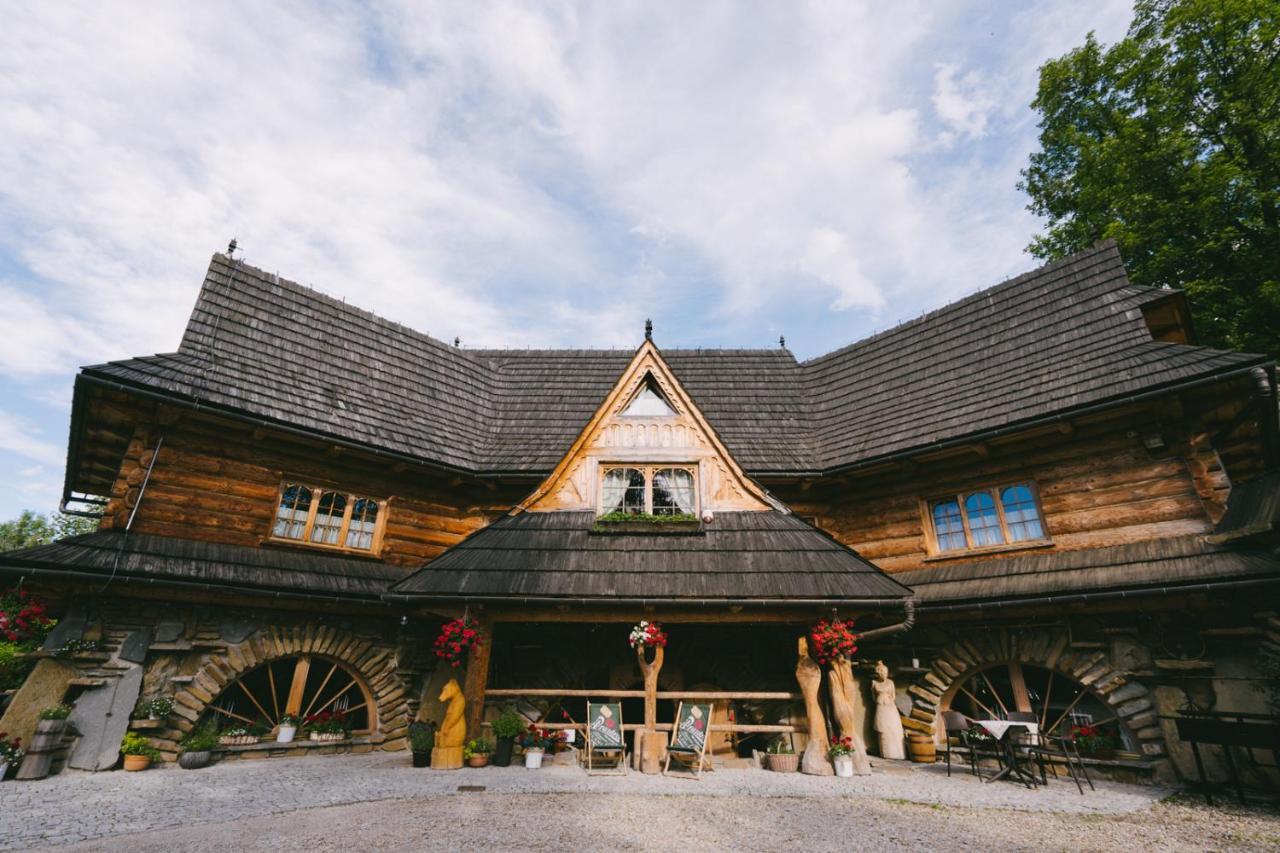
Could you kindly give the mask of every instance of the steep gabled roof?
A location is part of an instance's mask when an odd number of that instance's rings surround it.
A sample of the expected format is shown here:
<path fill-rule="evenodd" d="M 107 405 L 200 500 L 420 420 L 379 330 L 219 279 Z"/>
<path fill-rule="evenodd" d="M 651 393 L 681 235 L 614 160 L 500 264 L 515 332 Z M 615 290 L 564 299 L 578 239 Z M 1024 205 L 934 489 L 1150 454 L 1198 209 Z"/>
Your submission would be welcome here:
<path fill-rule="evenodd" d="M 1141 307 L 1170 293 L 1130 286 L 1114 243 L 1103 243 L 835 352 L 799 364 L 787 350 L 663 350 L 664 359 L 732 454 L 749 474 L 820 473 L 943 442 L 1267 363 L 1267 358 L 1154 340 L 1143 322 Z M 85 367 L 81 376 L 153 391 L 469 472 L 544 475 L 554 466 L 626 366 L 632 353 L 619 350 L 463 350 L 221 255 L 215 255 L 178 352 Z M 77 472 L 68 470 L 68 487 L 75 487 Z"/>
<path fill-rule="evenodd" d="M 1167 297 L 1170 292 L 1130 286 L 1116 245 L 1110 241 L 986 290 L 843 349 L 804 363 L 819 468 L 827 470 L 946 440 L 1267 361 L 1265 357 L 1155 341 L 1143 321 L 1140 307 L 1146 302 Z"/>

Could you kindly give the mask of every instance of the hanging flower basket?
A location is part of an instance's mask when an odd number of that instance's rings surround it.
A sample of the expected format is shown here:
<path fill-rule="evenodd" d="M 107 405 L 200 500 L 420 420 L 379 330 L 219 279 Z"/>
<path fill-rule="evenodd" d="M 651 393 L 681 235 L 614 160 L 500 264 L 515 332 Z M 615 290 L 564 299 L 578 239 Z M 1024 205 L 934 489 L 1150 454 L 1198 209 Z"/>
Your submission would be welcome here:
<path fill-rule="evenodd" d="M 856 643 L 858 636 L 854 631 L 852 620 L 845 621 L 838 619 L 829 620 L 824 619 L 818 621 L 811 629 L 809 638 L 810 652 L 814 660 L 821 665 L 827 665 L 842 660 L 850 660 L 857 649 Z"/>
<path fill-rule="evenodd" d="M 471 648 L 480 645 L 481 637 L 474 622 L 467 616 L 444 623 L 434 645 L 434 650 L 437 657 L 456 668 L 462 664 Z"/>
<path fill-rule="evenodd" d="M 634 649 L 647 648 L 661 648 L 667 645 L 667 636 L 659 623 L 653 622 L 641 621 L 632 630 L 629 637 L 629 643 Z"/>

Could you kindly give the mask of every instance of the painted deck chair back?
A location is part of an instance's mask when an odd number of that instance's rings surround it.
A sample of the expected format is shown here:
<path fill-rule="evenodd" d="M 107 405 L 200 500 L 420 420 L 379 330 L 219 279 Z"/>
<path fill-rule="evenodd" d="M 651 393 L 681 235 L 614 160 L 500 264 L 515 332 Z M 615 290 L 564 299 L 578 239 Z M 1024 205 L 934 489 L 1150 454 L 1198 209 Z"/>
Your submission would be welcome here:
<path fill-rule="evenodd" d="M 705 763 L 709 727 L 712 717 L 713 703 L 682 702 L 678 706 L 663 774 L 667 776 L 673 761 L 682 766 L 692 774 L 694 778 L 699 778 Z"/>
<path fill-rule="evenodd" d="M 626 774 L 626 749 L 621 702 L 609 702 L 595 703 L 588 700 L 585 732 L 586 760 L 589 773 L 607 773 Z"/>

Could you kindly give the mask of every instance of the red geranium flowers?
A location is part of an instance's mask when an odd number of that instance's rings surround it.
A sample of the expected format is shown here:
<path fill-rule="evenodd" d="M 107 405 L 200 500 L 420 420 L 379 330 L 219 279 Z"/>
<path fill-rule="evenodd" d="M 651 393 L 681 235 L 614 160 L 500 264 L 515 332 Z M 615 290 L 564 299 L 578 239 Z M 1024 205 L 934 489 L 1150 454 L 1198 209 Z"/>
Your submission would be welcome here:
<path fill-rule="evenodd" d="M 481 637 L 473 622 L 469 618 L 465 617 L 447 622 L 442 626 L 441 631 L 434 644 L 435 655 L 441 659 L 449 662 L 452 667 L 459 667 L 472 647 L 480 645 Z"/>
<path fill-rule="evenodd" d="M 853 620 L 845 621 L 837 619 L 829 620 L 823 619 L 814 625 L 810 632 L 809 642 L 811 655 L 818 664 L 825 665 L 833 663 L 841 659 L 850 660 L 857 649 L 857 634 L 853 631 Z"/>
<path fill-rule="evenodd" d="M 41 639 L 53 622 L 47 615 L 46 604 L 20 587 L 16 587 L 0 597 L 0 638 L 15 643 L 25 643 Z"/>

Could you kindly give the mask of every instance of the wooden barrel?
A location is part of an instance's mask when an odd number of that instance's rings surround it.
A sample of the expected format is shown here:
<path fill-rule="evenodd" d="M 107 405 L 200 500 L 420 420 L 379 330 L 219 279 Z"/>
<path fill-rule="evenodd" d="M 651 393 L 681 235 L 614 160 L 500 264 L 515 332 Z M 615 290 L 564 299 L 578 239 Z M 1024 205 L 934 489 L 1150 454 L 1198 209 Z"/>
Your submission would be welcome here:
<path fill-rule="evenodd" d="M 912 762 L 921 763 L 933 763 L 936 759 L 936 745 L 932 736 L 920 733 L 913 732 L 908 734 L 908 754 Z"/>

